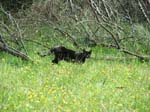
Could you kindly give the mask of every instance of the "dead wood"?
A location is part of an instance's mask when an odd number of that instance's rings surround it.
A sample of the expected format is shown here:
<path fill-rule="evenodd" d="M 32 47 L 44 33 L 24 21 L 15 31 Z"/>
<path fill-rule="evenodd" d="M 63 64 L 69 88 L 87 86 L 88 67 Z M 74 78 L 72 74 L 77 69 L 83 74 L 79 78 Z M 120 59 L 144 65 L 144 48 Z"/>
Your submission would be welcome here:
<path fill-rule="evenodd" d="M 108 18 L 111 20 L 111 15 L 110 17 L 109 11 L 107 7 L 105 2 L 107 2 L 105 0 L 101 0 L 103 5 Z"/>
<path fill-rule="evenodd" d="M 3 51 L 8 52 L 10 54 L 21 58 L 21 59 L 29 61 L 30 60 L 31 62 L 31 60 L 28 56 L 21 52 L 9 46 L 1 46 L 0 44 L 0 49 Z"/>
<path fill-rule="evenodd" d="M 150 24 L 150 20 L 147 15 L 140 1 L 141 0 L 138 0 L 138 4 L 144 16 L 149 24 Z"/>
<path fill-rule="evenodd" d="M 146 61 L 150 59 L 150 57 L 148 56 L 139 55 L 139 54 L 132 52 L 121 46 L 118 40 L 117 41 L 118 36 L 119 35 L 115 34 L 103 25 L 100 19 L 102 18 L 100 16 L 101 14 L 98 7 L 94 1 L 95 0 L 89 0 L 89 4 L 96 18 L 99 25 L 106 31 L 111 35 L 112 41 L 113 39 L 115 44 L 113 45 L 109 44 L 111 45 L 99 44 L 101 45 L 106 47 L 118 49 L 120 51 L 126 54 L 128 54 L 136 57 L 141 60 L 145 60 Z M 107 23 L 105 19 L 102 20 Z M 99 43 L 96 44 L 98 45 Z"/>
<path fill-rule="evenodd" d="M 11 14 L 11 13 L 6 12 L 3 8 L 2 6 L 1 8 L 0 8 L 3 13 L 8 17 L 13 27 L 14 26 L 15 27 L 15 31 L 17 34 L 18 35 L 16 39 L 15 37 L 16 43 L 18 43 L 18 45 L 22 45 L 21 46 L 24 50 L 27 55 L 28 53 L 23 40 L 22 32 L 19 25 L 16 20 Z M 9 32 L 11 31 L 9 27 L 5 24 L 3 24 L 5 29 L 6 29 L 7 33 L 8 31 L 10 35 L 11 33 Z M 11 35 L 11 36 L 12 36 L 13 35 Z"/>
<path fill-rule="evenodd" d="M 30 61 L 32 61 L 27 55 L 19 51 L 12 47 L 8 46 L 1 35 L 0 36 L 0 47 L 1 51 L 7 52 L 8 53 L 17 57 L 19 57 L 23 60 Z"/>
<path fill-rule="evenodd" d="M 136 56 L 134 57 L 125 57 L 128 59 L 135 59 L 135 57 L 139 59 L 141 61 L 146 61 L 150 60 L 150 56 L 140 55 L 136 53 L 130 51 L 125 48 L 121 47 L 122 48 L 119 48 L 115 45 L 111 44 L 107 45 L 109 44 L 105 44 L 101 43 L 102 44 L 97 44 L 100 46 L 110 48 L 117 49 L 121 52 L 126 53 L 124 54 L 128 54 L 132 56 Z M 115 60 L 119 58 L 111 58 L 109 56 L 108 61 L 109 59 L 110 58 L 110 60 L 114 59 L 112 60 L 116 59 Z M 122 59 L 122 58 L 121 57 L 121 59 Z"/>
<path fill-rule="evenodd" d="M 71 12 L 74 12 L 74 5 L 72 0 L 69 0 L 69 4 L 71 9 Z"/>

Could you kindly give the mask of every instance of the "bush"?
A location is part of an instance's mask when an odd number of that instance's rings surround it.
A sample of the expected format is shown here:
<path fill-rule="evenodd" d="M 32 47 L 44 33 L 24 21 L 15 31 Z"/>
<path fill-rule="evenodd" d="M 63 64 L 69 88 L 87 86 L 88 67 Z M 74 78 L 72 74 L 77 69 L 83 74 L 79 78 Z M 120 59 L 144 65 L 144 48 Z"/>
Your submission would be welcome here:
<path fill-rule="evenodd" d="M 10 11 L 16 12 L 17 11 L 20 9 L 24 9 L 28 7 L 32 4 L 33 0 L 0 0 L 1 5 L 3 6 L 5 10 Z"/>

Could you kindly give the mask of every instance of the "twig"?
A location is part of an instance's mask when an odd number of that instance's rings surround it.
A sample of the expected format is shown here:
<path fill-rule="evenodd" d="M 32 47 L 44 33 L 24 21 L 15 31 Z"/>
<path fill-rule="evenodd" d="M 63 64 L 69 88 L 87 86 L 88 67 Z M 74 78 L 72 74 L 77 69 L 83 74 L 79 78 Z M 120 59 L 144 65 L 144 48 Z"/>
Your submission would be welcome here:
<path fill-rule="evenodd" d="M 25 41 L 31 42 L 44 47 L 48 49 L 50 49 L 50 47 L 48 47 L 48 46 L 43 44 L 38 41 L 30 39 L 23 38 L 24 42 Z M 12 39 L 3 39 L 9 41 L 15 41 Z"/>
<path fill-rule="evenodd" d="M 4 43 L 3 44 L 3 45 L 7 45 L 6 44 L 4 40 L 0 34 L 0 42 Z"/>
<path fill-rule="evenodd" d="M 125 49 L 126 48 L 122 48 L 121 50 L 120 48 L 120 51 L 125 53 L 131 55 L 135 56 L 141 60 L 146 60 L 144 61 L 148 60 L 149 56 L 145 56 L 137 54 Z"/>
<path fill-rule="evenodd" d="M 138 4 L 144 16 L 149 24 L 150 24 L 150 21 L 144 10 L 144 9 L 140 1 L 141 0 L 138 0 Z"/>
<path fill-rule="evenodd" d="M 80 22 L 81 26 L 84 30 L 88 38 L 92 37 L 90 36 L 92 35 L 88 32 L 86 26 L 82 23 L 84 22 Z M 73 18 L 77 23 L 79 20 L 77 16 L 74 17 L 76 18 Z"/>
<path fill-rule="evenodd" d="M 100 15 L 99 16 L 103 21 L 106 21 L 106 18 L 101 12 L 96 4 L 93 0 L 89 0 L 89 3 L 92 9 L 95 14 L 96 15 Z M 96 16 L 96 18 L 99 22 L 100 21 L 98 17 L 98 16 Z"/>
<path fill-rule="evenodd" d="M 27 50 L 22 39 L 22 34 L 19 26 L 16 20 L 15 21 L 15 17 L 14 19 L 13 16 L 9 13 L 7 12 L 1 7 L 2 12 L 9 17 L 10 20 L 13 25 L 16 25 L 16 29 L 18 33 L 19 36 L 18 36 L 22 46 L 26 53 L 27 54 L 28 54 Z"/>
<path fill-rule="evenodd" d="M 53 28 L 58 31 L 62 34 L 67 37 L 69 37 L 69 39 L 73 41 L 73 43 L 76 47 L 80 48 L 74 37 L 69 34 L 69 33 L 64 31 L 59 28 Z"/>
<path fill-rule="evenodd" d="M 72 1 L 73 0 L 69 0 L 71 11 L 72 12 L 74 12 L 74 5 Z"/>
<path fill-rule="evenodd" d="M 24 49 L 26 53 L 27 54 L 28 54 L 27 50 L 22 39 L 23 39 L 21 31 L 19 26 L 15 19 L 14 20 L 14 21 L 16 25 L 19 35 L 20 38 L 19 38 L 23 48 L 24 48 Z"/>
<path fill-rule="evenodd" d="M 104 0 L 101 0 L 103 4 L 104 8 L 109 19 L 111 20 L 111 17 L 108 10 Z"/>
<path fill-rule="evenodd" d="M 48 49 L 50 49 L 50 47 L 48 47 L 48 46 L 41 43 L 37 41 L 30 39 L 25 39 L 25 38 L 22 40 L 32 42 L 42 46 Z"/>
<path fill-rule="evenodd" d="M 148 61 L 146 60 L 150 60 L 150 56 L 146 56 L 137 54 L 128 50 L 127 49 L 122 47 L 123 48 L 118 49 L 118 47 L 115 45 L 109 44 L 111 45 L 103 44 L 98 44 L 101 46 L 111 48 L 117 49 L 120 51 L 126 54 L 128 54 L 134 56 L 138 58 L 142 61 L 143 60 Z"/>
<path fill-rule="evenodd" d="M 109 33 L 115 42 L 115 44 L 116 44 L 118 49 L 122 48 L 121 47 L 119 43 L 114 34 L 110 31 L 103 25 L 100 23 L 98 24 Z"/>
<path fill-rule="evenodd" d="M 110 34 L 112 38 L 115 42 L 115 43 L 117 46 L 119 50 L 120 48 L 121 47 L 114 34 L 110 31 L 103 25 L 102 24 L 98 18 L 97 19 L 97 20 L 100 26 L 104 29 Z M 90 5 L 93 10 L 96 17 L 98 16 L 96 15 L 100 13 L 97 6 L 96 5 L 93 0 L 88 0 L 92 3 Z M 95 10 L 94 7 L 91 5 L 94 4 L 96 8 Z M 95 11 L 96 11 L 96 12 L 95 13 Z"/>
<path fill-rule="evenodd" d="M 120 44 L 118 40 L 117 40 L 115 35 L 103 25 L 97 15 L 99 14 L 99 11 L 97 6 L 95 4 L 93 0 L 89 0 L 91 4 L 90 5 L 93 11 L 93 14 L 94 12 L 96 19 L 97 17 L 98 24 L 110 34 L 115 43 L 115 45 L 111 46 L 108 47 L 112 47 L 121 51 L 122 52 L 126 53 L 127 54 L 135 56 L 141 60 L 148 60 L 149 57 L 146 57 L 142 55 L 139 55 L 128 50 L 120 46 Z M 94 8 L 93 6 L 94 3 Z M 97 8 L 95 8 L 96 6 Z M 106 22 L 105 20 L 104 22 Z"/>

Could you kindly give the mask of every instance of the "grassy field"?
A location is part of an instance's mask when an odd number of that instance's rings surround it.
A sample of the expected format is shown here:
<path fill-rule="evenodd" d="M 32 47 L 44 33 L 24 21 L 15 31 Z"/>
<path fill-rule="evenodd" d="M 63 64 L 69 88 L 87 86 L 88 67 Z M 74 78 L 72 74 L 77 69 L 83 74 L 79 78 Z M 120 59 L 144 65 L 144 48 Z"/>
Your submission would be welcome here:
<path fill-rule="evenodd" d="M 150 70 L 149 63 L 141 63 L 135 60 L 131 61 L 116 61 L 100 60 L 88 59 L 84 65 L 62 62 L 57 65 L 52 65 L 51 62 L 53 55 L 43 58 L 38 57 L 33 55 L 34 60 L 35 58 L 35 63 L 24 62 L 19 59 L 7 54 L 1 54 L 0 59 L 0 112 L 150 112 Z M 96 49 L 91 56 L 95 57 Z"/>

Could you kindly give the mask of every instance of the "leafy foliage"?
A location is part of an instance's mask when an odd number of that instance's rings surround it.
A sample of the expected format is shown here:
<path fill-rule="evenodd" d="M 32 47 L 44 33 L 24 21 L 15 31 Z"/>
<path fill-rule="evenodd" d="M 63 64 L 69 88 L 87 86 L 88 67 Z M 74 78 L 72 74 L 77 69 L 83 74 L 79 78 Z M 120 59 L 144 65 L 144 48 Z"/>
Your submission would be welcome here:
<path fill-rule="evenodd" d="M 33 0 L 0 0 L 0 4 L 3 6 L 5 10 L 10 11 L 16 12 L 17 11 L 20 9 L 24 9 L 30 6 L 33 2 Z"/>

